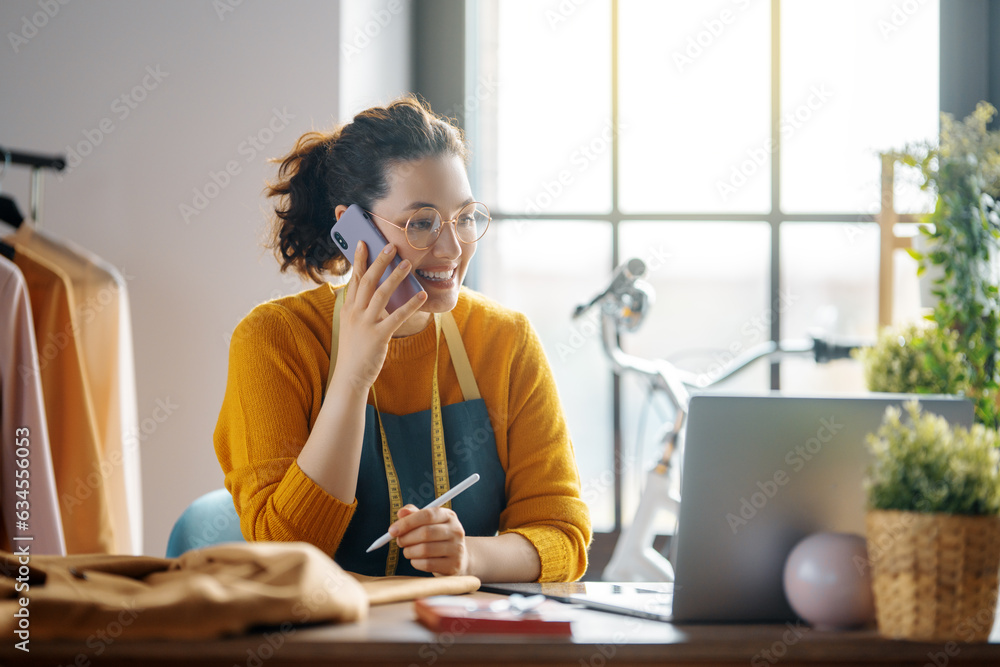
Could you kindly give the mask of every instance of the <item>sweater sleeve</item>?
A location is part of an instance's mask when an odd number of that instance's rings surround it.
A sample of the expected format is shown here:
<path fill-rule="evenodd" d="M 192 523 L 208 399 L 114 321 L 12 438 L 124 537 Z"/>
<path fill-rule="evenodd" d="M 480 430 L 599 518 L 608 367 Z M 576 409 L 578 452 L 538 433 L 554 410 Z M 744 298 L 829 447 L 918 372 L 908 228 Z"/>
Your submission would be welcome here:
<path fill-rule="evenodd" d="M 552 372 L 539 339 L 527 319 L 521 315 L 522 336 L 511 365 L 508 430 L 507 506 L 500 518 L 500 532 L 516 532 L 529 540 L 538 551 L 541 563 L 540 581 L 573 581 L 583 576 L 587 567 L 587 551 L 592 535 L 589 509 L 581 498 L 581 485 L 572 445 Z"/>
<path fill-rule="evenodd" d="M 238 326 L 231 341 L 227 386 L 214 437 L 214 446 L 225 476 L 225 484 L 233 497 L 244 537 L 250 541 L 307 541 L 333 556 L 354 513 L 356 501 L 349 505 L 330 495 L 300 470 L 295 460 L 307 440 L 322 397 L 322 369 L 300 352 L 292 320 L 278 304 L 263 304 L 252 311 Z"/>

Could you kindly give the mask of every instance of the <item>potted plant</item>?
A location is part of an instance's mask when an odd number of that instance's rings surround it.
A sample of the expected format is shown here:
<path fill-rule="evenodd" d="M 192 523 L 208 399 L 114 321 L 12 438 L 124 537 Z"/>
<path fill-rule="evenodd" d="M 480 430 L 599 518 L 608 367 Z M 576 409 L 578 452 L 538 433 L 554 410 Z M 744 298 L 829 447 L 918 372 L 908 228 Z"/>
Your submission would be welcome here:
<path fill-rule="evenodd" d="M 888 407 L 880 429 L 868 439 L 873 461 L 867 477 L 868 508 L 866 533 L 878 627 L 882 636 L 927 641 L 986 641 L 993 623 L 997 599 L 1000 557 L 1000 438 L 996 431 L 977 423 L 970 429 L 950 426 L 944 418 L 921 411 L 916 400 L 904 406 L 909 419 L 903 419 L 900 409 Z"/>
<path fill-rule="evenodd" d="M 960 122 L 948 114 L 942 114 L 940 140 L 936 146 L 924 143 L 910 146 L 897 156 L 904 164 L 918 168 L 922 178 L 921 188 L 936 192 L 935 210 L 926 217 L 921 229 L 927 248 L 923 252 L 911 248 L 910 253 L 919 263 L 918 276 L 934 266 L 936 275 L 932 292 L 937 299 L 932 318 L 940 328 L 958 332 L 960 349 L 964 351 L 969 387 L 968 394 L 976 402 L 976 420 L 995 429 L 1000 425 L 998 372 L 1000 368 L 1000 273 L 997 269 L 1000 244 L 1000 131 L 986 129 L 997 109 L 982 101 L 970 116 Z"/>
<path fill-rule="evenodd" d="M 919 323 L 908 323 L 882 328 L 873 347 L 855 349 L 851 354 L 863 364 L 866 385 L 869 391 L 881 392 L 943 394 L 962 394 L 968 389 L 965 356 L 959 349 L 959 337 L 956 331 L 942 329 L 932 322 Z"/>

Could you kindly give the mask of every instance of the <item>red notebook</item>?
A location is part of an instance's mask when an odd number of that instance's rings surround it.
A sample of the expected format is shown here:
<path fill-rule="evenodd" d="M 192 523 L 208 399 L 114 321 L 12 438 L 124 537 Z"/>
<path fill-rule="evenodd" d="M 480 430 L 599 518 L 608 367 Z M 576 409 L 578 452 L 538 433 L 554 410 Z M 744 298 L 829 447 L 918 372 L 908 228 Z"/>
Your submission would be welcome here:
<path fill-rule="evenodd" d="M 505 598 L 489 600 L 455 596 L 435 596 L 415 600 L 414 606 L 418 620 L 429 629 L 436 632 L 450 632 L 455 634 L 474 633 L 550 635 L 570 636 L 572 632 L 570 620 L 557 602 L 546 601 L 527 611 L 518 612 L 508 604 Z"/>

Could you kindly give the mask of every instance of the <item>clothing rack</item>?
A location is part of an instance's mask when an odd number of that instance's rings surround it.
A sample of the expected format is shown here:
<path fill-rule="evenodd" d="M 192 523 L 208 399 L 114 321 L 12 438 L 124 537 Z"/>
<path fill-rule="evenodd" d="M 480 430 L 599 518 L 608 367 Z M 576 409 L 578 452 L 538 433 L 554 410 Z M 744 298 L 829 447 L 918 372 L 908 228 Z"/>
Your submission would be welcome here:
<path fill-rule="evenodd" d="M 66 160 L 62 155 L 48 156 L 11 149 L 0 146 L 0 153 L 3 157 L 3 172 L 11 164 L 31 166 L 31 191 L 30 206 L 31 216 L 35 224 L 39 224 L 41 219 L 41 207 L 43 188 L 43 178 L 42 169 L 52 169 L 61 172 L 66 166 Z"/>
<path fill-rule="evenodd" d="M 66 162 L 64 156 L 48 156 L 9 149 L 0 146 L 0 154 L 3 155 L 5 163 L 26 165 L 38 168 L 46 168 L 61 171 L 66 167 Z"/>

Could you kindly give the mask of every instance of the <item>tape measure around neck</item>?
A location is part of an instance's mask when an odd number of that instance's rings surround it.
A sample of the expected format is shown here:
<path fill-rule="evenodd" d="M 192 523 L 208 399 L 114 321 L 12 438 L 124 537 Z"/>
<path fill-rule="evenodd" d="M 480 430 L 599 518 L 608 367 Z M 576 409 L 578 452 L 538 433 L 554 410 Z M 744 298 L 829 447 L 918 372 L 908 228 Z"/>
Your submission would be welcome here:
<path fill-rule="evenodd" d="M 442 319 L 441 315 L 434 313 L 435 333 L 435 352 L 432 385 L 432 434 L 432 457 L 435 497 L 442 495 L 450 488 L 447 466 L 440 395 L 438 380 L 438 368 Z M 381 448 L 386 475 L 390 505 L 389 524 L 396 522 L 402 503 L 401 490 L 398 476 L 393 463 L 373 384 L 371 390 L 375 412 L 379 425 Z M 340 308 L 343 298 L 343 290 L 336 296 L 331 333 L 331 358 L 327 386 L 332 378 L 338 349 Z M 386 562 L 386 576 L 394 575 L 398 564 L 399 548 L 396 539 L 391 539 Z M 457 343 L 465 363 L 459 363 L 465 370 L 459 377 L 468 376 L 461 383 L 464 392 L 472 375 L 465 350 L 459 337 Z M 457 329 L 449 312 L 447 316 L 452 332 L 457 333 Z M 449 341 L 449 351 L 454 355 L 454 339 L 448 335 Z M 478 399 L 478 388 L 472 378 L 472 385 Z M 448 502 L 443 506 L 450 508 L 452 503 Z"/>
<path fill-rule="evenodd" d="M 450 488 L 448 475 L 440 397 L 438 382 L 438 365 L 441 327 L 439 314 L 434 314 L 436 344 L 432 385 L 432 425 L 431 429 L 432 441 L 432 459 L 435 497 L 442 495 Z M 399 480 L 393 462 L 377 401 L 374 383 L 371 389 L 375 411 L 379 424 L 382 454 L 389 492 L 390 506 L 389 524 L 396 522 L 402 502 Z M 394 575 L 398 564 L 399 548 L 394 537 L 390 542 L 386 565 L 386 576 Z M 450 500 L 444 507 L 451 508 Z"/>

